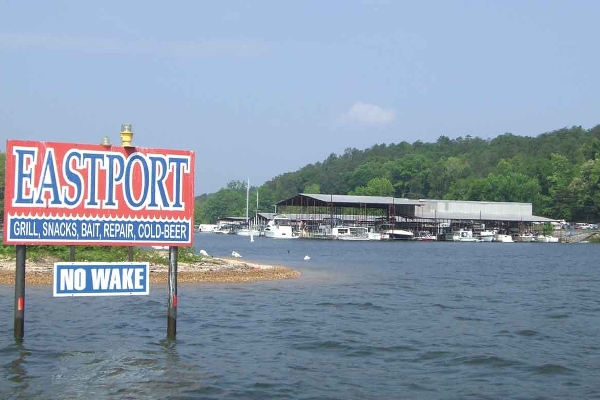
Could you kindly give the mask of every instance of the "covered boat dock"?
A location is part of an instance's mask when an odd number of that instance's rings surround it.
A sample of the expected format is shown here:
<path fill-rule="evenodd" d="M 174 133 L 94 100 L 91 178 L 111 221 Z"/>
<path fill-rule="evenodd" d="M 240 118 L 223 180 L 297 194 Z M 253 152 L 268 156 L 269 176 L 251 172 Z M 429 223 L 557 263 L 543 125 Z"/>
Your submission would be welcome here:
<path fill-rule="evenodd" d="M 421 232 L 427 232 L 443 240 L 447 234 L 460 229 L 471 229 L 475 233 L 487 229 L 492 229 L 510 234 L 533 230 L 541 224 L 558 222 L 556 220 L 533 215 L 531 203 L 462 201 L 421 199 L 417 200 L 402 198 L 375 196 L 361 196 L 302 193 L 276 203 L 278 213 L 286 215 L 295 225 L 297 230 L 302 237 L 327 237 L 333 228 L 343 226 L 364 227 L 370 232 L 376 232 L 384 226 L 410 231 L 416 235 Z M 260 213 L 261 218 L 269 218 L 265 213 Z"/>

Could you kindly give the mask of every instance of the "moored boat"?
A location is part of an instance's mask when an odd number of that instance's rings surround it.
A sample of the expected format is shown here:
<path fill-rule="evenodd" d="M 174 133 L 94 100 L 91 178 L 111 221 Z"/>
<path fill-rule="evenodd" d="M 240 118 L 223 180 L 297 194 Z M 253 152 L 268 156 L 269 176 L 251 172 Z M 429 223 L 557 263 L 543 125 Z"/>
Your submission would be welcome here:
<path fill-rule="evenodd" d="M 348 226 L 340 226 L 332 228 L 331 232 L 331 236 L 335 239 L 342 240 L 369 240 L 369 234 L 366 227 Z"/>
<path fill-rule="evenodd" d="M 294 233 L 293 227 L 291 221 L 287 216 L 282 214 L 278 214 L 273 217 L 268 223 L 264 230 L 264 235 L 266 238 L 287 239 L 292 239 L 300 237 Z"/>
<path fill-rule="evenodd" d="M 429 233 L 431 232 L 424 231 L 420 231 L 414 238 L 413 236 L 412 240 L 419 241 L 437 241 L 437 238 L 434 236 Z"/>
<path fill-rule="evenodd" d="M 383 231 L 383 234 L 386 235 L 389 239 L 396 240 L 409 240 L 413 238 L 414 237 L 414 233 L 410 231 L 399 229 L 390 229 Z"/>
<path fill-rule="evenodd" d="M 511 235 L 510 234 L 496 233 L 494 237 L 494 241 L 496 242 L 505 243 L 513 243 L 514 241 Z"/>
<path fill-rule="evenodd" d="M 473 236 L 473 234 L 472 230 L 468 229 L 461 229 L 458 231 L 454 231 L 453 233 L 452 240 L 458 242 L 477 242 L 480 240 L 479 239 Z"/>
<path fill-rule="evenodd" d="M 260 234 L 260 231 L 257 229 L 252 227 L 250 228 L 242 228 L 237 230 L 236 233 L 237 235 L 242 236 L 257 236 L 257 238 Z"/>
<path fill-rule="evenodd" d="M 370 230 L 368 233 L 368 239 L 371 240 L 389 240 L 389 236 L 386 233 L 378 231 Z"/>
<path fill-rule="evenodd" d="M 533 234 L 529 233 L 523 233 L 517 236 L 517 241 L 526 243 L 533 242 L 535 241 L 535 237 Z"/>
<path fill-rule="evenodd" d="M 559 241 L 560 240 L 556 237 L 548 235 L 537 235 L 535 238 L 535 242 L 542 243 L 558 243 Z"/>
<path fill-rule="evenodd" d="M 495 234 L 494 231 L 488 230 L 483 230 L 477 235 L 481 242 L 492 242 L 494 238 Z"/>

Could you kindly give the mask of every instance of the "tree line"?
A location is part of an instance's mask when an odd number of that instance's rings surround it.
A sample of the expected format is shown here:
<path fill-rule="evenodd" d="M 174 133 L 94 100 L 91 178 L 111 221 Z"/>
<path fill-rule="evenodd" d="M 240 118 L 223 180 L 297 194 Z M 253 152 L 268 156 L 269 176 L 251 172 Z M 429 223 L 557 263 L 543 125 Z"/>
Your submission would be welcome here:
<path fill-rule="evenodd" d="M 468 136 L 452 139 L 442 135 L 433 143 L 415 142 L 411 144 L 405 141 L 395 144 L 378 144 L 364 150 L 349 147 L 340 155 L 333 153 L 325 160 L 275 177 L 259 187 L 251 187 L 251 200 L 258 194 L 259 204 L 250 200 L 250 216 L 257 212 L 274 212 L 274 203 L 301 193 L 317 193 L 386 196 L 414 199 L 426 198 L 431 199 L 532 203 L 534 214 L 567 221 L 600 222 L 600 125 L 588 130 L 578 126 L 556 130 L 533 137 L 515 135 L 508 133 L 489 139 Z M 217 192 L 196 197 L 195 216 L 197 223 L 214 223 L 218 218 L 245 215 L 246 182 L 232 181 Z"/>

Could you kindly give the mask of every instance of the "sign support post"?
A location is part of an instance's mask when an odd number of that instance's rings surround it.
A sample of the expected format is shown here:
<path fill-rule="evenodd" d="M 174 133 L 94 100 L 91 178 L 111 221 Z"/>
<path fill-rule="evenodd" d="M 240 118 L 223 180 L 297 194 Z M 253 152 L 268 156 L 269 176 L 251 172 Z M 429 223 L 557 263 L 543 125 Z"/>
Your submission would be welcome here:
<path fill-rule="evenodd" d="M 26 245 L 16 245 L 16 259 L 15 282 L 15 293 L 14 316 L 14 336 L 16 340 L 20 342 L 24 336 L 24 315 L 25 293 L 25 272 L 26 250 Z"/>
<path fill-rule="evenodd" d="M 169 249 L 169 258 L 168 281 L 168 304 L 167 327 L 167 339 L 175 339 L 176 337 L 177 304 L 177 271 L 178 247 L 172 246 Z"/>

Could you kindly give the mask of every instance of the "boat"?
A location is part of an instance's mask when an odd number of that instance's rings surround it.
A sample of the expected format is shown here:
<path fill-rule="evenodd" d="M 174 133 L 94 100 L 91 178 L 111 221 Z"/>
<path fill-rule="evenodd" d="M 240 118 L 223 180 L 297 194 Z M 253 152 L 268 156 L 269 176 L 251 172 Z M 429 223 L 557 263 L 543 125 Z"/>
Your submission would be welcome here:
<path fill-rule="evenodd" d="M 259 236 L 260 232 L 255 228 L 251 226 L 249 218 L 249 197 L 250 183 L 248 179 L 247 187 L 247 191 L 246 212 L 246 224 L 244 228 L 238 229 L 236 230 L 236 234 L 242 236 L 247 236 L 251 237 L 252 242 L 254 236 Z M 257 205 L 258 203 L 258 194 L 257 196 Z"/>
<path fill-rule="evenodd" d="M 495 234 L 495 232 L 490 230 L 484 230 L 480 232 L 479 233 L 477 236 L 481 242 L 492 242 L 494 238 Z"/>
<path fill-rule="evenodd" d="M 241 228 L 236 231 L 236 234 L 242 236 L 259 236 L 260 234 L 259 230 L 253 227 L 244 227 L 246 228 Z"/>
<path fill-rule="evenodd" d="M 496 242 L 507 243 L 513 243 L 514 241 L 511 235 L 509 234 L 500 233 L 496 233 L 494 237 L 494 241 Z"/>
<path fill-rule="evenodd" d="M 372 227 L 368 232 L 368 239 L 371 240 L 389 240 L 389 235 L 385 233 L 380 231 L 375 231 Z"/>
<path fill-rule="evenodd" d="M 380 239 L 387 240 L 410 240 L 414 237 L 414 233 L 410 231 L 402 229 L 397 228 L 396 224 L 390 223 L 385 223 L 380 225 L 374 230 L 380 235 Z"/>
<path fill-rule="evenodd" d="M 294 239 L 300 237 L 295 234 L 291 221 L 286 215 L 282 214 L 276 214 L 268 223 L 264 230 L 264 235 L 266 238 L 287 239 Z"/>
<path fill-rule="evenodd" d="M 535 237 L 533 234 L 529 233 L 523 233 L 518 235 L 517 236 L 517 241 L 526 243 L 533 242 L 535 241 Z"/>
<path fill-rule="evenodd" d="M 469 229 L 461 229 L 452 233 L 452 241 L 459 242 L 476 242 L 480 241 L 479 239 L 473 236 L 473 231 Z"/>
<path fill-rule="evenodd" d="M 232 228 L 230 225 L 224 224 L 226 225 L 217 226 L 213 229 L 212 233 L 217 234 L 231 234 L 232 232 Z"/>
<path fill-rule="evenodd" d="M 559 242 L 559 238 L 549 235 L 537 235 L 535 238 L 535 242 L 542 243 L 557 243 Z"/>
<path fill-rule="evenodd" d="M 216 229 L 217 225 L 213 224 L 201 224 L 196 227 L 195 228 L 194 232 L 197 233 L 211 233 Z"/>
<path fill-rule="evenodd" d="M 348 226 L 341 226 L 332 228 L 331 233 L 332 238 L 339 240 L 369 240 L 369 233 L 366 227 Z"/>
<path fill-rule="evenodd" d="M 410 231 L 399 229 L 390 229 L 383 231 L 383 234 L 387 236 L 389 239 L 394 240 L 409 240 L 413 238 L 414 237 L 414 233 Z"/>
<path fill-rule="evenodd" d="M 431 235 L 431 233 L 427 231 L 419 231 L 417 235 L 412 238 L 412 240 L 419 241 L 437 241 L 437 239 L 435 236 Z"/>

